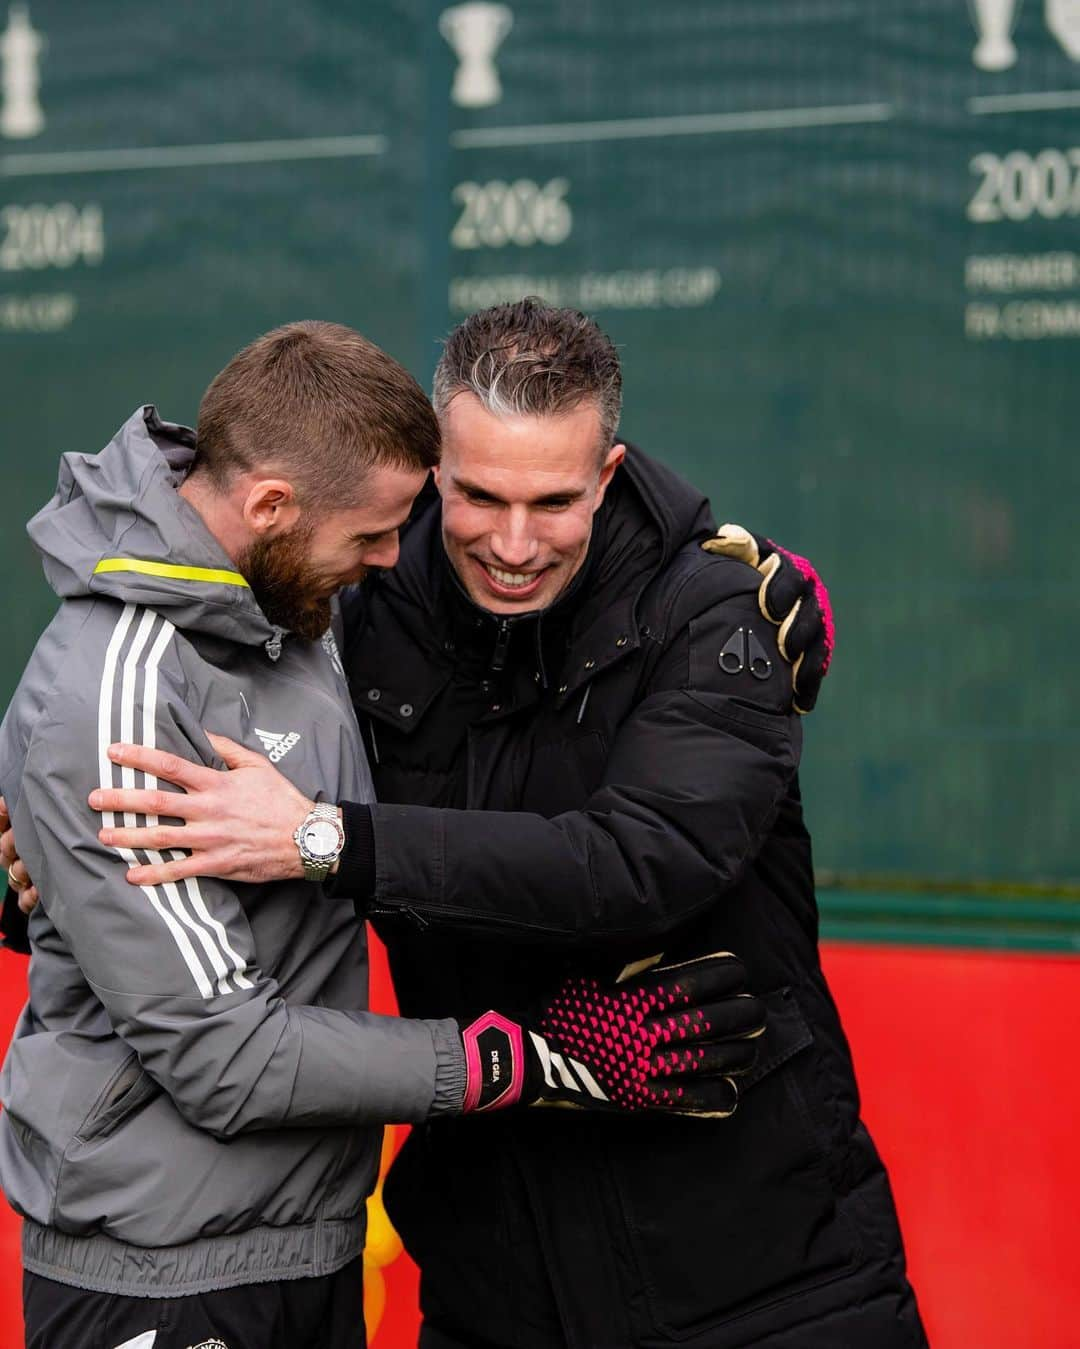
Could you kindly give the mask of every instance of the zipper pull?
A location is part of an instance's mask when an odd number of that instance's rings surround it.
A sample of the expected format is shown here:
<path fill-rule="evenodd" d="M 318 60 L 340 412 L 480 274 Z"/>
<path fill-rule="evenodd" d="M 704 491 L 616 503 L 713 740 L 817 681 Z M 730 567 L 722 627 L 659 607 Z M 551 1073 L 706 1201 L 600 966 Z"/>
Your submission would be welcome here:
<path fill-rule="evenodd" d="M 509 620 L 504 618 L 499 625 L 497 638 L 490 665 L 491 671 L 500 673 L 504 670 L 511 632 L 511 626 Z"/>
<path fill-rule="evenodd" d="M 406 917 L 421 931 L 427 930 L 431 923 L 407 903 L 398 904 L 381 902 L 368 904 L 365 910 L 367 917 Z"/>
<path fill-rule="evenodd" d="M 270 660 L 275 662 L 281 657 L 284 630 L 279 628 L 274 628 L 272 635 L 265 643 L 265 650 Z"/>

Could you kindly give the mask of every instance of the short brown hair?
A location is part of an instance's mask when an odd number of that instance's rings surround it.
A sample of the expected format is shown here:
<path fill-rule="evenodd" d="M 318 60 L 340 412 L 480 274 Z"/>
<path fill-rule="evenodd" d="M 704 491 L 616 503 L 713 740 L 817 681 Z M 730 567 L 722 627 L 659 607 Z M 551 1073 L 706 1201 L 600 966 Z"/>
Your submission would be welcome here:
<path fill-rule="evenodd" d="M 440 416 L 456 393 L 474 393 L 486 409 L 496 415 L 558 415 L 590 401 L 595 402 L 601 419 L 601 452 L 605 454 L 614 442 L 621 409 L 621 369 L 614 345 L 593 320 L 577 310 L 553 308 L 534 296 L 475 312 L 450 334 L 435 372 L 433 402 Z"/>
<path fill-rule="evenodd" d="M 239 474 L 262 468 L 276 469 L 293 482 L 301 503 L 351 506 L 362 496 L 367 473 L 378 463 L 404 468 L 428 469 L 438 462 L 440 446 L 438 422 L 421 387 L 401 365 L 353 329 L 327 322 L 301 320 L 270 331 L 240 351 L 214 379 L 203 397 L 198 416 L 196 471 L 204 472 L 219 489 Z"/>

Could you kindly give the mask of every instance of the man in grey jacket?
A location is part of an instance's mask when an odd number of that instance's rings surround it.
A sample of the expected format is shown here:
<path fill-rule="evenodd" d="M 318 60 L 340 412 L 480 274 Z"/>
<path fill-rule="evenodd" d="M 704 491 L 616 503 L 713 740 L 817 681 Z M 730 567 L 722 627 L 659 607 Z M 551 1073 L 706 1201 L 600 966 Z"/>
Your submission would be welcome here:
<path fill-rule="evenodd" d="M 135 888 L 124 879 L 129 864 L 166 858 L 102 846 L 88 798 L 96 787 L 141 786 L 157 791 L 155 815 L 122 817 L 128 826 L 169 817 L 170 787 L 112 762 L 110 744 L 130 740 L 206 766 L 222 764 L 204 725 L 262 752 L 309 798 L 371 800 L 371 780 L 334 639 L 334 592 L 397 557 L 397 532 L 438 453 L 438 429 L 423 393 L 403 368 L 347 328 L 299 323 L 267 335 L 239 354 L 210 386 L 200 410 L 199 437 L 141 407 L 100 455 L 65 455 L 56 496 L 29 528 L 62 607 L 36 648 L 0 730 L 0 783 L 42 900 L 31 918 L 30 994 L 0 1079 L 0 1181 L 23 1218 L 27 1343 L 35 1349 L 94 1344 L 102 1349 L 258 1349 L 353 1346 L 363 1341 L 360 1276 L 364 1202 L 376 1174 L 380 1124 L 549 1099 L 612 1109 L 631 1092 L 634 1104 L 663 1108 L 670 1094 L 653 1012 L 640 1015 L 625 1050 L 583 1025 L 542 1035 L 493 1011 L 473 1023 L 398 1020 L 366 1013 L 366 957 L 353 915 L 302 881 L 239 884 L 197 879 Z M 679 1108 L 722 1113 L 734 1107 L 729 1073 L 748 1066 L 761 1008 L 742 996 L 740 967 L 728 957 L 678 976 L 649 975 L 645 992 L 706 1043 L 706 1077 L 688 1083 Z M 342 843 L 336 809 L 315 805 L 295 833 L 307 880 L 324 879 Z M 588 994 L 603 1026 L 626 1008 L 626 986 Z"/>

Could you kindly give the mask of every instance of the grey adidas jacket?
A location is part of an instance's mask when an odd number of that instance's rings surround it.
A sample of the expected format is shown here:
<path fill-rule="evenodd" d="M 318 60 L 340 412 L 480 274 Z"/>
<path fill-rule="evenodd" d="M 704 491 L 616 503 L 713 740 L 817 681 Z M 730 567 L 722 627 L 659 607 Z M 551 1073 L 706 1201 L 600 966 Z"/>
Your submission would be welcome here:
<path fill-rule="evenodd" d="M 19 845 L 43 899 L 31 919 L 30 994 L 0 1076 L 0 1181 L 11 1204 L 24 1216 L 24 1265 L 36 1273 L 92 1290 L 163 1296 L 333 1272 L 362 1249 L 364 1200 L 375 1180 L 382 1121 L 416 1121 L 460 1107 L 464 1062 L 454 1023 L 399 1020 L 366 1013 L 366 950 L 350 904 L 333 903 L 306 882 L 234 887 L 212 879 L 137 889 L 124 878 L 131 856 L 101 846 L 87 796 L 97 784 L 144 786 L 144 775 L 112 766 L 104 750 L 114 740 L 140 741 L 219 768 L 203 727 L 267 753 L 308 796 L 370 800 L 371 781 L 332 633 L 314 644 L 274 631 L 196 512 L 174 490 L 192 460 L 193 433 L 161 422 L 149 406 L 135 413 L 99 456 L 65 455 L 56 496 L 29 526 L 62 607 L 36 647 L 0 729 L 0 787 L 11 809 Z"/>

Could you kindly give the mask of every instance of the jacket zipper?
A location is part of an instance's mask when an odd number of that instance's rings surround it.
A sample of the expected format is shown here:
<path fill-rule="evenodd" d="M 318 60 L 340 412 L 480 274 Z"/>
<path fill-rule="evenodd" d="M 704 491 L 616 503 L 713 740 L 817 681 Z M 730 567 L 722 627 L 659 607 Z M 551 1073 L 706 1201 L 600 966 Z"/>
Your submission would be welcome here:
<path fill-rule="evenodd" d="M 511 624 L 509 618 L 503 618 L 499 624 L 496 642 L 490 664 L 491 671 L 495 673 L 502 673 L 504 669 L 511 635 Z"/>

